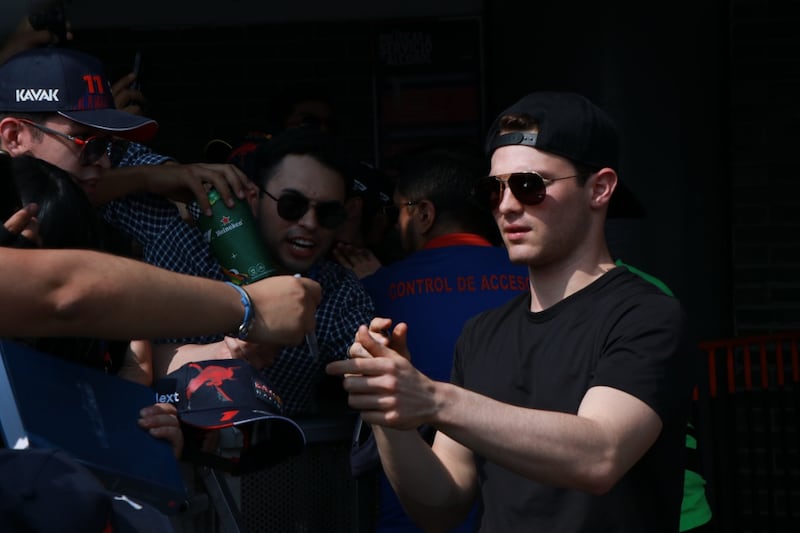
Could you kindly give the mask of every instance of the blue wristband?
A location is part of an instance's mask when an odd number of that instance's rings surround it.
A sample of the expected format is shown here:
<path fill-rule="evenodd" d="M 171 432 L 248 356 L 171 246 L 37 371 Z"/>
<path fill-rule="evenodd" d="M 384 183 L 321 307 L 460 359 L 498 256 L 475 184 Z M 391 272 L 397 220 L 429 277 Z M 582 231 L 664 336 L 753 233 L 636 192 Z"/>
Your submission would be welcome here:
<path fill-rule="evenodd" d="M 227 281 L 225 283 L 236 289 L 239 292 L 244 309 L 244 316 L 237 333 L 233 333 L 229 336 L 234 336 L 241 340 L 246 340 L 252 327 L 253 313 L 253 307 L 251 299 L 248 293 L 241 287 L 231 282 Z"/>

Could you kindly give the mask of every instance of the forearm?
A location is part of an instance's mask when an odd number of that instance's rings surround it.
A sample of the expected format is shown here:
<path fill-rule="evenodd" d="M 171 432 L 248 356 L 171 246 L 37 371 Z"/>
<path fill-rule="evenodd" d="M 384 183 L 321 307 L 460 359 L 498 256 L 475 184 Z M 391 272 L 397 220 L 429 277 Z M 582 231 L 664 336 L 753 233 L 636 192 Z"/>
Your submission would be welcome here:
<path fill-rule="evenodd" d="M 154 166 L 152 165 L 136 165 L 138 166 L 117 167 L 104 170 L 100 179 L 92 196 L 93 203 L 97 206 L 103 205 L 116 199 L 121 198 L 130 194 L 148 191 L 148 177 Z"/>
<path fill-rule="evenodd" d="M 524 408 L 507 404 L 449 384 L 440 384 L 439 391 L 441 405 L 432 424 L 453 439 L 490 460 L 524 476 L 546 484 L 601 494 L 609 490 L 630 467 L 646 452 L 660 431 L 660 423 L 654 413 L 646 413 L 648 409 L 620 391 L 609 393 L 613 397 L 623 396 L 628 397 L 618 403 L 598 402 L 575 414 Z M 603 413 L 603 406 L 608 410 L 608 414 Z"/>
<path fill-rule="evenodd" d="M 217 359 L 228 359 L 232 358 L 231 354 L 224 342 L 220 342 L 205 344 L 158 344 L 154 346 L 153 361 L 155 378 L 157 379 L 165 375 L 178 369 L 186 364 L 191 362 L 212 360 Z"/>
<path fill-rule="evenodd" d="M 373 430 L 380 455 L 383 469 L 409 516 L 419 525 L 427 531 L 446 531 L 458 524 L 468 513 L 474 498 L 476 487 L 474 480 L 474 469 L 471 463 L 471 454 L 466 477 L 463 470 L 455 468 L 455 472 L 461 472 L 462 479 L 458 481 L 439 457 L 415 430 L 402 431 L 389 429 L 374 424 Z"/>
<path fill-rule="evenodd" d="M 153 382 L 153 347 L 151 342 L 146 340 L 132 340 L 127 347 L 122 366 L 116 374 L 124 379 L 138 383 L 147 386 L 151 386 Z"/>
<path fill-rule="evenodd" d="M 0 335 L 29 336 L 83 335 L 119 339 L 164 337 L 172 335 L 189 336 L 227 332 L 235 329 L 242 320 L 243 308 L 237 292 L 224 284 L 206 279 L 177 274 L 132 260 L 94 252 L 70 250 L 25 250 L 3 249 L 3 259 L 0 263 L 0 279 L 8 280 L 0 287 L 3 302 L 9 302 L 0 309 Z"/>

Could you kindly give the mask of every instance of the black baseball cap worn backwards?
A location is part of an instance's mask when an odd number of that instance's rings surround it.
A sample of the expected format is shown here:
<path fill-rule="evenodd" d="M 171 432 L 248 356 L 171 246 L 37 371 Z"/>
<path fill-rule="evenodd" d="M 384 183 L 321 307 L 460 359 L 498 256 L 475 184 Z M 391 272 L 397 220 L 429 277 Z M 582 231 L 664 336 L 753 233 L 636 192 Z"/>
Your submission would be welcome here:
<path fill-rule="evenodd" d="M 575 93 L 542 91 L 529 94 L 499 114 L 490 128 L 486 143 L 486 151 L 489 156 L 499 147 L 510 145 L 525 145 L 558 155 L 579 163 L 596 168 L 610 167 L 617 170 L 619 145 L 617 130 L 612 120 L 605 112 L 583 96 Z M 526 115 L 537 122 L 538 133 L 521 132 L 500 133 L 501 119 L 505 116 L 515 114 Z"/>
<path fill-rule="evenodd" d="M 73 121 L 133 141 L 146 141 L 154 136 L 158 128 L 157 121 L 116 109 L 109 81 L 105 77 L 101 62 L 95 58 L 79 51 L 54 47 L 41 47 L 18 53 L 0 66 L 0 112 L 11 113 L 56 113 Z"/>
<path fill-rule="evenodd" d="M 619 156 L 619 136 L 616 126 L 608 114 L 585 97 L 577 93 L 544 91 L 529 94 L 500 113 L 491 125 L 486 140 L 485 150 L 489 158 L 499 147 L 513 145 L 524 145 L 564 157 L 574 162 L 598 169 L 608 167 L 618 172 Z M 618 180 L 617 187 L 609 205 L 607 218 L 642 218 L 645 214 L 644 206 L 622 180 Z M 501 132 L 502 118 L 509 115 L 523 115 L 535 120 L 538 132 Z"/>

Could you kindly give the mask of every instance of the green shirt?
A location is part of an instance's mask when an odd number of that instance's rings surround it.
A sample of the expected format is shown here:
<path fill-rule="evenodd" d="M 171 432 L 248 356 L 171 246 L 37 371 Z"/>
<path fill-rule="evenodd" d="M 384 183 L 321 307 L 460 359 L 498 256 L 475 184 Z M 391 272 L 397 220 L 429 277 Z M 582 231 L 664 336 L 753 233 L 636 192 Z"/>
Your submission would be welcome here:
<path fill-rule="evenodd" d="M 679 531 L 684 532 L 704 524 L 711 520 L 712 514 L 705 492 L 706 481 L 700 474 L 686 467 L 685 472 L 683 499 L 682 499 Z M 618 259 L 615 264 L 626 268 L 631 272 L 638 275 L 647 281 L 653 284 L 669 296 L 675 296 L 667 285 L 657 278 L 622 262 Z M 692 455 L 697 454 L 697 440 L 688 432 L 686 438 L 687 454 Z"/>

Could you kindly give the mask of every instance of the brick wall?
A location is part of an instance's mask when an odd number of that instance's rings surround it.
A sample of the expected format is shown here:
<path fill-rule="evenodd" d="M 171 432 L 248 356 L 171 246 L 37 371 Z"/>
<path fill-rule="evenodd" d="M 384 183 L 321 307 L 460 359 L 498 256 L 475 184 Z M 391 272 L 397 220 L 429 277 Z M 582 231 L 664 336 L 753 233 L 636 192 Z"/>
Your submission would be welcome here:
<path fill-rule="evenodd" d="M 800 328 L 800 169 L 796 162 L 800 135 L 800 34 L 797 30 L 800 19 L 800 3 L 787 1 L 779 2 L 760 0 L 730 0 L 730 98 L 731 149 L 730 154 L 734 300 L 735 332 L 740 335 Z"/>

